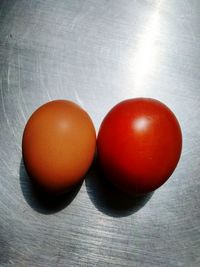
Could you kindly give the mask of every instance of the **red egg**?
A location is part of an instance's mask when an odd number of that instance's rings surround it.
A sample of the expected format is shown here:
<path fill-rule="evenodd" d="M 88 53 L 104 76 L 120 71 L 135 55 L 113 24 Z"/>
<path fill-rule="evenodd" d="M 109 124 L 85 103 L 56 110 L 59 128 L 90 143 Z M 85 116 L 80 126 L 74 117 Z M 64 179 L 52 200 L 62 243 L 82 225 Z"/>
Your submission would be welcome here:
<path fill-rule="evenodd" d="M 96 143 L 96 136 L 94 127 L 92 121 L 87 113 L 79 106 L 71 101 L 63 100 L 55 100 L 45 104 L 36 110 L 32 115 L 25 126 L 22 143 L 23 158 L 27 172 L 34 181 L 43 188 L 51 192 L 59 193 L 67 191 L 82 180 L 92 162 L 94 155 Z"/>
<path fill-rule="evenodd" d="M 157 100 L 146 98 L 137 98 L 123 101 L 111 109 L 104 119 L 101 125 L 98 136 L 97 145 L 98 158 L 104 174 L 112 183 L 123 191 L 133 193 L 144 193 L 152 191 L 161 186 L 172 174 L 180 158 L 182 145 L 182 138 L 181 129 L 175 116 L 171 110 L 165 105 Z"/>

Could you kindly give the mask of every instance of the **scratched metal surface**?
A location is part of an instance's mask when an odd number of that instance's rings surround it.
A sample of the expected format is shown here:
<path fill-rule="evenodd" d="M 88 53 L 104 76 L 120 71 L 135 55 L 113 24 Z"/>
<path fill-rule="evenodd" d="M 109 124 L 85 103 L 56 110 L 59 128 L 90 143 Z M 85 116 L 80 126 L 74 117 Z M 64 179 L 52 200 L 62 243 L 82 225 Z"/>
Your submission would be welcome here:
<path fill-rule="evenodd" d="M 200 145 L 199 141 L 200 129 L 199 121 L 200 111 L 200 1 L 196 0 L 157 0 L 114 1 L 108 0 L 97 1 L 93 0 L 51 0 L 47 1 L 35 0 L 0 0 L 0 266 L 127 266 L 200 266 L 200 203 L 199 199 L 200 183 Z M 40 195 L 34 191 L 27 177 L 21 158 L 21 139 L 24 126 L 29 116 L 38 106 L 51 99 L 66 98 L 77 102 L 87 110 L 93 119 L 97 131 L 103 117 L 112 106 L 123 99 L 138 96 L 147 96 L 159 99 L 167 104 L 176 114 L 182 127 L 184 140 L 183 153 L 178 167 L 168 182 L 153 194 L 142 199 L 129 201 L 102 181 L 94 164 L 82 185 L 69 195 L 49 203 Z"/>

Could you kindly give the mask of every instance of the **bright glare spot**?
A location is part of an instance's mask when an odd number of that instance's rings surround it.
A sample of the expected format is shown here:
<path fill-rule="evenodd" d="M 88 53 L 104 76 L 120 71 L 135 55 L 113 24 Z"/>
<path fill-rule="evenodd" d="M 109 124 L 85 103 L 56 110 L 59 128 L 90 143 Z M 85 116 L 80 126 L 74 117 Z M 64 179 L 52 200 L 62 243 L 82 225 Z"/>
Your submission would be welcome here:
<path fill-rule="evenodd" d="M 134 122 L 133 128 L 139 131 L 141 131 L 147 129 L 148 125 L 149 127 L 150 120 L 147 118 L 140 118 L 135 121 Z"/>
<path fill-rule="evenodd" d="M 130 57 L 130 66 L 131 64 L 133 70 L 133 74 L 134 84 L 137 89 L 141 88 L 145 81 L 147 77 L 151 72 L 157 60 L 157 49 L 156 42 L 157 36 L 159 32 L 160 20 L 160 7 L 161 1 L 159 1 L 154 12 L 151 16 L 149 20 L 147 21 L 147 25 L 143 33 L 142 34 L 142 38 L 139 40 L 138 47 L 134 53 L 134 57 Z"/>

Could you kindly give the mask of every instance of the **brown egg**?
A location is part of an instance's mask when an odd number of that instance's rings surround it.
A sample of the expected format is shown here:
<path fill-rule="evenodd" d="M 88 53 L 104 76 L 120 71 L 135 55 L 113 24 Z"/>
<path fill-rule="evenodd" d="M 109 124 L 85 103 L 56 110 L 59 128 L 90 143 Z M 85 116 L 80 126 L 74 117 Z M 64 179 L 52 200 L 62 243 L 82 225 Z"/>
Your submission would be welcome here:
<path fill-rule="evenodd" d="M 23 157 L 26 169 L 29 175 L 35 182 L 48 191 L 58 193 L 65 192 L 81 181 L 89 168 L 92 162 L 95 153 L 96 137 L 94 126 L 88 114 L 83 109 L 73 102 L 65 100 L 56 100 L 47 103 L 38 108 L 32 115 L 26 124 L 23 135 L 22 146 Z"/>

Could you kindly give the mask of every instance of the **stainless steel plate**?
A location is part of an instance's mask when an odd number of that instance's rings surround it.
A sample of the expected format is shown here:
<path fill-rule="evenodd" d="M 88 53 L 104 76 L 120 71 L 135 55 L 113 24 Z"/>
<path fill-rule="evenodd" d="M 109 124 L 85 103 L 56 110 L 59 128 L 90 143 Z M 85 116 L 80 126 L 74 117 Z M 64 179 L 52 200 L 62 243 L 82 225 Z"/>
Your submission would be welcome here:
<path fill-rule="evenodd" d="M 200 183 L 200 128 L 199 123 L 200 107 L 200 2 L 196 0 L 187 1 L 159 0 L 104 0 L 100 1 L 90 0 L 51 0 L 47 1 L 35 0 L 0 0 L 0 224 L 0 266 L 103 266 L 200 266 L 200 203 L 199 199 Z M 151 195 L 131 202 L 109 188 L 100 178 L 94 165 L 82 185 L 69 195 L 56 201 L 48 202 L 32 188 L 21 160 L 21 139 L 24 126 L 31 113 L 40 105 L 52 99 L 72 99 L 88 111 L 94 122 L 97 132 L 102 119 L 112 106 L 123 99 L 139 96 L 146 96 L 156 98 L 167 104 L 176 114 L 182 127 L 184 141 L 182 157 L 176 171 L 164 186 Z"/>

